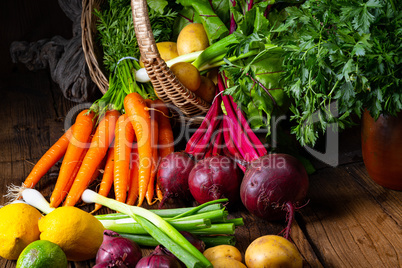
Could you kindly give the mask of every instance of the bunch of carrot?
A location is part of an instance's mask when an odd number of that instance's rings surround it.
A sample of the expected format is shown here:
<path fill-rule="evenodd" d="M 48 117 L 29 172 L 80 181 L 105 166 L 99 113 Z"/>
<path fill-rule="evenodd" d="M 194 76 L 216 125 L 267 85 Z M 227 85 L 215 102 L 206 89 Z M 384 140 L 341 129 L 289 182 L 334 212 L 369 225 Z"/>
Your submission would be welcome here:
<path fill-rule="evenodd" d="M 124 110 L 119 111 L 114 109 L 110 109 L 100 114 L 92 109 L 85 110 L 78 114 L 75 123 L 66 132 L 39 160 L 23 183 L 24 187 L 33 188 L 49 169 L 63 157 L 58 178 L 50 199 L 51 207 L 57 207 L 64 201 L 64 206 L 74 206 L 80 199 L 82 193 L 98 176 L 103 168 L 103 175 L 98 192 L 104 196 L 108 196 L 113 185 L 115 199 L 133 206 L 138 201 L 137 205 L 141 207 L 145 198 L 150 205 L 157 201 L 162 199 L 162 193 L 155 184 L 155 178 L 159 160 L 166 155 L 174 151 L 172 127 L 168 116 L 169 110 L 162 101 L 143 98 L 139 93 L 128 93 L 124 98 Z M 102 205 L 96 204 L 94 211 L 98 210 Z"/>

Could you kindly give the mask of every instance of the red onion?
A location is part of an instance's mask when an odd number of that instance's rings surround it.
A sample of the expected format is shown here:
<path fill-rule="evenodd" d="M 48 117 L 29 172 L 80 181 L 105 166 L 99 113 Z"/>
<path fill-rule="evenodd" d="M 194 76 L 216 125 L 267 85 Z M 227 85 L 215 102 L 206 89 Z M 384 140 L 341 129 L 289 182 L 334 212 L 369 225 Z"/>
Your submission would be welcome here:
<path fill-rule="evenodd" d="M 92 267 L 93 268 L 114 268 L 112 267 L 121 268 L 129 268 L 126 265 L 119 261 L 118 261 L 115 263 L 103 262 L 99 263 Z"/>
<path fill-rule="evenodd" d="M 103 241 L 97 253 L 96 258 L 96 264 L 108 263 L 110 265 L 116 265 L 114 266 L 99 266 L 102 267 L 123 267 L 127 266 L 130 267 L 134 267 L 141 258 L 142 256 L 142 252 L 140 248 L 136 243 L 129 239 L 122 237 L 117 233 L 109 230 L 104 231 Z"/>
<path fill-rule="evenodd" d="M 182 268 L 182 266 L 179 261 L 173 254 L 163 247 L 164 246 L 159 245 L 155 249 L 151 254 L 140 259 L 140 260 L 135 267 L 136 268 Z"/>
<path fill-rule="evenodd" d="M 202 204 L 206 202 L 222 198 L 229 198 L 229 204 L 235 203 L 239 198 L 241 178 L 240 171 L 236 163 L 226 156 L 219 155 L 217 156 L 208 157 L 199 161 L 194 167 L 190 173 L 188 182 L 189 184 L 191 194 L 198 203 Z"/>
<path fill-rule="evenodd" d="M 205 251 L 206 246 L 204 242 L 205 241 L 203 241 L 193 234 L 189 232 L 185 231 L 180 231 L 181 234 L 195 247 L 202 253 Z"/>

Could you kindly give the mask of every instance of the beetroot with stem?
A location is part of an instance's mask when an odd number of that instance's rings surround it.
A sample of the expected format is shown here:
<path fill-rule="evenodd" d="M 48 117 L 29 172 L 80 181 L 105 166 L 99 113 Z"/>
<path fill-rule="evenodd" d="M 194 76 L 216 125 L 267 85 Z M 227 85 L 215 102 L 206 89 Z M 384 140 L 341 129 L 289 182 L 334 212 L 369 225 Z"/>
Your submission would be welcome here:
<path fill-rule="evenodd" d="M 220 96 L 217 96 L 213 102 L 211 107 L 207 113 L 203 121 L 195 133 L 190 138 L 186 145 L 185 152 L 192 156 L 195 159 L 202 159 L 210 146 L 213 135 L 216 129 L 219 128 L 221 120 L 222 110 L 220 105 L 221 101 Z"/>
<path fill-rule="evenodd" d="M 251 162 L 245 173 L 243 180 L 241 184 L 240 195 L 242 201 L 244 205 L 250 213 L 258 217 L 271 221 L 281 220 L 286 217 L 288 222 L 285 231 L 285 238 L 289 239 L 290 230 L 294 216 L 296 206 L 306 198 L 309 182 L 307 173 L 303 165 L 295 157 L 285 154 L 269 154 Z"/>
<path fill-rule="evenodd" d="M 163 194 L 163 199 L 160 201 L 159 208 L 161 208 L 167 200 L 175 198 L 182 199 L 189 199 L 191 195 L 188 184 L 188 177 L 195 163 L 187 153 L 183 152 L 174 152 L 162 158 L 162 159 L 159 165 L 157 175 L 157 183 Z"/>
<path fill-rule="evenodd" d="M 240 171 L 235 162 L 226 156 L 218 155 L 220 156 L 212 156 L 199 161 L 194 167 L 190 173 L 188 182 L 191 194 L 198 203 L 202 204 L 206 202 L 222 198 L 228 198 L 231 205 L 239 199 L 239 194 L 241 179 Z"/>

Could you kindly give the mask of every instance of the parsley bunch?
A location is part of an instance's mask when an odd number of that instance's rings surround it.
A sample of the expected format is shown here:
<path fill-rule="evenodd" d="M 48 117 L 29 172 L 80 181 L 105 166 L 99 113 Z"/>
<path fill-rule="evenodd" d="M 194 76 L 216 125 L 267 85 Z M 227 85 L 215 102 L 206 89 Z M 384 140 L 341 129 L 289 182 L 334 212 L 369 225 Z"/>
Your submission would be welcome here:
<path fill-rule="evenodd" d="M 341 129 L 354 124 L 351 114 L 361 115 L 364 109 L 369 110 L 374 119 L 383 114 L 396 115 L 402 108 L 402 89 L 401 85 L 402 67 L 402 16 L 401 7 L 392 1 L 376 0 L 365 1 L 361 0 L 309 0 L 299 7 L 292 6 L 287 8 L 288 17 L 275 31 L 277 35 L 273 42 L 281 46 L 284 50 L 284 59 L 283 63 L 285 72 L 283 77 L 284 89 L 293 100 L 291 108 L 292 118 L 297 124 L 291 129 L 302 145 L 307 144 L 311 145 L 315 144 L 319 134 L 325 132 L 329 124 L 334 123 Z"/>

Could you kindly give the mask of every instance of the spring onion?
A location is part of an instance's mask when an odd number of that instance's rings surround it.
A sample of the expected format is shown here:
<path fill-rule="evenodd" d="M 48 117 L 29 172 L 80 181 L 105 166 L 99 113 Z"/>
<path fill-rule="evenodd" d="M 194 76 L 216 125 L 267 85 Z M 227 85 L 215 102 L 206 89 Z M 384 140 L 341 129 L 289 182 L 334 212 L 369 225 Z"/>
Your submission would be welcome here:
<path fill-rule="evenodd" d="M 204 257 L 202 253 L 198 250 L 185 238 L 174 227 L 161 217 L 150 211 L 141 207 L 128 205 L 110 198 L 104 197 L 91 190 L 87 189 L 82 195 L 82 200 L 87 203 L 97 203 L 114 210 L 119 211 L 128 215 L 141 225 L 147 232 L 161 244 L 163 245 L 176 256 L 188 267 L 212 267 L 212 264 Z"/>
<path fill-rule="evenodd" d="M 35 189 L 27 188 L 22 186 L 10 185 L 8 188 L 6 197 L 11 200 L 22 200 L 20 199 L 22 196 L 23 201 L 28 204 L 36 208 L 42 212 L 46 214 L 52 212 L 55 208 L 50 207 L 50 205 L 40 192 Z"/>
<path fill-rule="evenodd" d="M 200 50 L 202 51 L 198 51 L 179 56 L 168 61 L 166 61 L 166 66 L 170 67 L 174 64 L 180 62 L 192 62 L 197 59 L 200 54 L 204 51 Z M 138 69 L 135 73 L 135 80 L 141 83 L 145 83 L 150 82 L 150 79 L 145 68 L 140 68 L 142 69 Z"/>
<path fill-rule="evenodd" d="M 165 209 L 157 209 L 153 210 L 151 209 L 150 211 L 162 217 L 167 218 L 172 218 L 177 216 L 182 217 L 185 215 L 193 215 L 197 213 L 201 213 L 209 211 L 218 210 L 223 208 L 222 204 L 218 203 L 208 202 L 207 206 L 202 206 L 202 205 L 194 208 L 192 207 L 177 208 Z M 100 220 L 130 218 L 128 215 L 121 213 L 111 213 L 109 214 L 95 215 L 96 218 Z M 215 200 L 218 202 L 223 202 L 223 200 Z"/>
<path fill-rule="evenodd" d="M 100 220 L 104 227 L 109 230 L 120 233 L 143 234 L 147 234 L 146 230 L 143 228 L 141 224 L 136 222 L 131 218 L 127 219 L 109 220 Z M 198 229 L 203 229 L 211 227 L 211 221 L 208 219 L 197 219 L 195 220 L 171 221 L 169 222 L 173 227 L 179 231 L 190 231 Z"/>
<path fill-rule="evenodd" d="M 203 241 L 207 247 L 211 247 L 221 245 L 230 245 L 234 246 L 236 244 L 236 240 L 235 236 L 231 235 L 225 235 L 205 236 L 201 236 L 201 235 L 196 237 Z M 158 245 L 159 243 L 152 237 L 148 235 L 131 234 L 125 233 L 120 233 L 121 236 L 129 239 L 137 243 L 138 245 L 143 246 L 154 247 Z"/>

